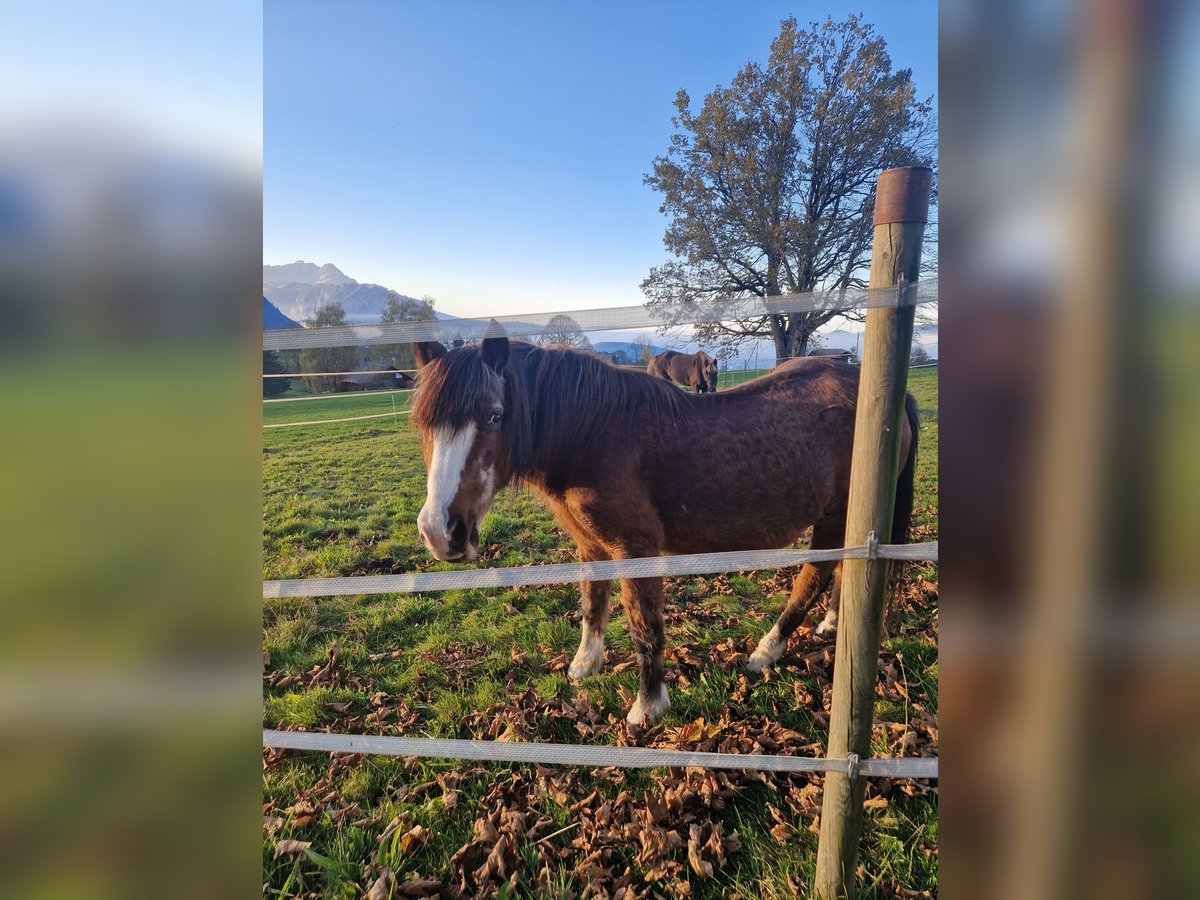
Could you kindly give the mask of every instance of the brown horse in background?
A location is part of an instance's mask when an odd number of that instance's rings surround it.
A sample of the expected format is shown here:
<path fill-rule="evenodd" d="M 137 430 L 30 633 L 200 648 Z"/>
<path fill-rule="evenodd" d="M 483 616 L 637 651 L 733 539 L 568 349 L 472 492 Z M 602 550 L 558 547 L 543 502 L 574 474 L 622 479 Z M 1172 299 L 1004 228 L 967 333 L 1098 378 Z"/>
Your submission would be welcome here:
<path fill-rule="evenodd" d="M 859 369 L 816 359 L 799 359 L 712 398 L 689 394 L 645 373 L 617 368 L 578 352 L 544 349 L 498 337 L 450 352 L 438 343 L 414 345 L 421 372 L 413 409 L 428 473 L 428 494 L 417 522 L 423 541 L 438 560 L 469 561 L 477 557 L 480 524 L 498 490 L 517 481 L 544 495 L 560 523 L 576 540 L 581 561 L 779 547 L 794 543 L 811 524 L 813 548 L 840 548 L 844 538 Z M 663 579 L 622 579 L 622 599 L 638 661 L 640 688 L 627 719 L 638 725 L 659 718 L 669 705 L 664 682 Z M 784 612 L 748 661 L 754 671 L 773 664 L 781 655 L 790 636 L 831 581 L 837 562 L 816 562 L 801 568 Z M 597 672 L 603 664 L 611 581 L 583 583 L 583 634 L 568 674 L 577 679 Z M 891 541 L 905 541 L 912 504 L 918 418 L 914 399 L 907 398 Z"/>
<path fill-rule="evenodd" d="M 716 392 L 718 375 L 716 361 L 702 350 L 692 354 L 685 354 L 671 350 L 666 350 L 654 357 L 650 362 L 647 370 L 649 374 L 690 387 L 697 393 Z"/>

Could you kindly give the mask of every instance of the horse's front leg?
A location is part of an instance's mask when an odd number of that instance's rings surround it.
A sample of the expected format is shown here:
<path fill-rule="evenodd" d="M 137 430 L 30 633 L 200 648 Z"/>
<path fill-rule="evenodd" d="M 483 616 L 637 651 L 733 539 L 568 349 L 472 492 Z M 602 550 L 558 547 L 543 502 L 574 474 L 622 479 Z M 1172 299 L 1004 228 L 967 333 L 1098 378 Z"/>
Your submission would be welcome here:
<path fill-rule="evenodd" d="M 664 622 L 661 608 L 663 588 L 662 578 L 622 580 L 622 599 L 628 619 L 629 631 L 637 656 L 639 675 L 639 693 L 627 717 L 628 723 L 636 725 L 648 725 L 660 717 L 670 707 L 664 680 Z"/>
<path fill-rule="evenodd" d="M 581 639 L 579 648 L 568 670 L 569 679 L 578 680 L 596 673 L 602 668 L 605 657 L 605 632 L 609 617 L 611 581 L 581 582 L 581 593 L 583 617 L 581 625 Z M 585 562 L 603 558 L 596 554 L 583 553 L 581 547 L 581 560 Z"/>

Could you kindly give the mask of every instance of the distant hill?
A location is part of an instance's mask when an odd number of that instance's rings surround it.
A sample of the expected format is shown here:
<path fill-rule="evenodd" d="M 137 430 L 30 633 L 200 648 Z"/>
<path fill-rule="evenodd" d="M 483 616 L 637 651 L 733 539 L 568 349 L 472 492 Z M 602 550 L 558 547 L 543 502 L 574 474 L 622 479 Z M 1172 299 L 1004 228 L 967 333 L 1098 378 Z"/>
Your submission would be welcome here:
<path fill-rule="evenodd" d="M 262 324 L 263 330 L 277 330 L 302 328 L 302 326 L 285 315 L 264 296 L 262 311 Z"/>
<path fill-rule="evenodd" d="M 631 361 L 635 362 L 640 358 L 641 346 L 631 342 L 603 341 L 593 345 L 597 351 L 611 354 L 621 350 L 628 356 Z M 651 345 L 650 350 L 652 356 L 662 352 L 664 348 Z"/>
<path fill-rule="evenodd" d="M 312 318 L 320 307 L 336 303 L 343 306 L 348 324 L 370 324 L 378 322 L 385 307 L 389 288 L 377 284 L 361 283 L 343 273 L 333 264 L 318 265 L 301 260 L 287 265 L 263 265 L 263 294 L 285 315 L 298 322 Z"/>
<path fill-rule="evenodd" d="M 862 331 L 855 332 L 845 329 L 833 329 L 819 332 L 818 337 L 819 346 L 826 349 L 841 349 L 861 353 Z M 933 356 L 937 357 L 938 339 L 938 323 L 917 323 L 914 329 L 914 336 L 917 343 Z"/>

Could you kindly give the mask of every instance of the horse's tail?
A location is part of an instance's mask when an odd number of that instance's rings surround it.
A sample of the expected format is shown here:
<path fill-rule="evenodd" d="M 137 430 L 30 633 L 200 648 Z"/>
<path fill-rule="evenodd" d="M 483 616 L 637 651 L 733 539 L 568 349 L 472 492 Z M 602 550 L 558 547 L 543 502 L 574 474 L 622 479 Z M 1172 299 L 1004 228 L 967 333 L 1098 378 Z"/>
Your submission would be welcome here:
<path fill-rule="evenodd" d="M 917 402 L 912 395 L 907 394 L 905 404 L 905 410 L 911 431 L 911 438 L 909 451 L 898 476 L 890 542 L 898 544 L 907 542 L 914 501 L 914 484 L 920 420 Z"/>

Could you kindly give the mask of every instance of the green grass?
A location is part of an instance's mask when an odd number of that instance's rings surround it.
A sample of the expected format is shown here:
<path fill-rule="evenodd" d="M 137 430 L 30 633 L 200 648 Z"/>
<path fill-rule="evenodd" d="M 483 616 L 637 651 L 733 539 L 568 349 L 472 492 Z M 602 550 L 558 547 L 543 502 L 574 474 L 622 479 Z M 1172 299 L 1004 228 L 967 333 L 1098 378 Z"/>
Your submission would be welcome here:
<path fill-rule="evenodd" d="M 290 392 L 281 398 L 269 399 L 287 399 L 288 402 L 263 402 L 263 423 L 270 424 L 342 418 L 388 412 L 409 409 L 412 393 L 392 393 L 374 392 L 334 394 L 316 397 Z"/>
<path fill-rule="evenodd" d="M 636 672 L 606 670 L 574 687 L 551 661 L 578 643 L 578 587 L 558 585 L 501 591 L 263 601 L 264 650 L 270 655 L 270 678 L 311 673 L 338 643 L 336 675 L 318 685 L 264 686 L 264 726 L 491 739 L 506 732 L 522 740 L 613 743 L 624 733 L 625 693 L 636 690 Z M 331 772 L 328 754 L 289 753 L 264 768 L 264 813 L 286 820 L 281 830 L 263 839 L 265 895 L 359 897 L 382 863 L 403 879 L 413 872 L 451 882 L 449 858 L 474 837 L 475 822 L 498 804 L 525 810 L 528 824 L 549 818 L 545 833 L 576 822 L 575 829 L 542 845 L 524 837 L 516 843 L 522 866 L 516 896 L 531 896 L 536 873 L 549 861 L 552 892 L 581 891 L 587 880 L 574 870 L 584 853 L 538 861 L 547 846 L 566 850 L 599 805 L 627 790 L 636 800 L 679 778 L 680 773 L 629 771 L 612 780 L 600 773 L 573 771 L 564 807 L 528 767 L 370 758 Z M 414 524 L 424 498 L 424 471 L 415 432 L 403 417 L 264 432 L 264 577 L 272 579 L 450 569 L 424 552 Z M 724 662 L 726 640 L 745 652 L 766 631 L 786 600 L 788 573 L 679 579 L 668 583 L 668 668 L 673 708 L 641 743 L 663 745 L 672 731 L 700 718 L 711 724 L 726 716 L 725 735 L 770 721 L 800 734 L 808 753 L 819 753 L 826 739 L 822 700 L 831 670 L 819 659 L 806 665 L 803 656 L 830 646 L 801 633 L 771 680 L 752 677 L 740 686 L 741 667 Z M 793 895 L 789 883 L 809 885 L 816 861 L 812 817 L 784 803 L 789 780 L 769 784 L 731 772 L 734 793 L 717 808 L 702 803 L 690 812 L 738 833 L 742 845 L 711 878 L 699 878 L 688 866 L 686 847 L 668 852 L 696 897 Z M 896 727 L 877 729 L 875 753 L 893 753 L 906 724 L 937 725 L 937 566 L 909 565 L 889 615 L 877 718 Z M 906 795 L 897 785 L 882 808 L 869 811 L 860 861 L 863 896 L 893 896 L 899 889 L 938 892 L 936 791 Z M 483 565 L 500 566 L 569 561 L 574 548 L 535 495 L 506 490 L 482 528 Z M 922 369 L 910 376 L 910 389 L 921 403 L 922 427 L 914 540 L 937 539 L 937 369 Z M 264 415 L 280 422 L 391 411 L 389 396 L 265 405 Z M 647 866 L 636 861 L 639 844 L 624 835 L 623 822 L 609 831 L 606 866 L 618 875 L 629 867 L 639 888 Z M 623 614 L 617 606 L 606 637 L 616 660 L 631 655 Z M 311 853 L 299 858 L 273 858 L 280 837 L 312 841 Z M 435 778 L 465 771 L 454 803 L 446 799 Z M 580 704 L 595 711 L 595 722 L 582 728 L 562 711 Z M 773 836 L 768 804 L 778 808 L 791 829 L 781 841 Z M 429 830 L 429 837 L 402 850 L 398 835 L 418 825 Z M 317 806 L 309 821 L 288 809 L 306 797 Z M 396 815 L 406 824 L 380 846 L 375 840 Z M 600 791 L 581 814 L 568 807 Z M 372 699 L 388 713 L 379 721 Z M 669 895 L 670 879 L 655 889 Z"/>
<path fill-rule="evenodd" d="M 718 375 L 718 390 L 723 390 L 745 382 L 757 377 L 768 370 L 753 369 L 751 370 L 733 370 L 722 372 Z"/>

